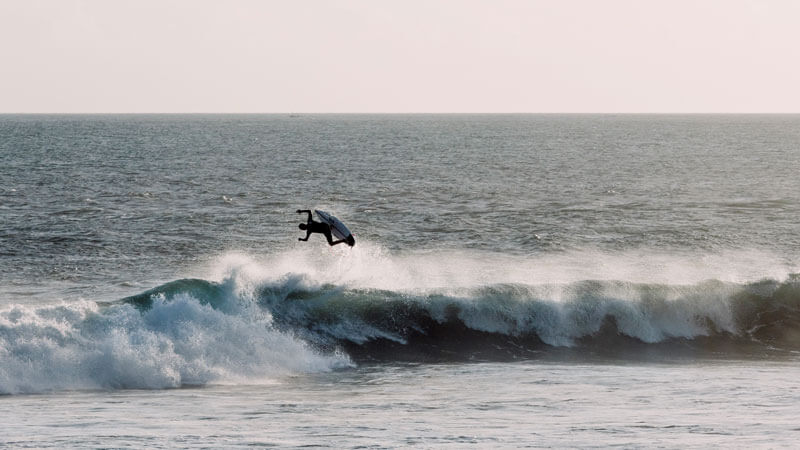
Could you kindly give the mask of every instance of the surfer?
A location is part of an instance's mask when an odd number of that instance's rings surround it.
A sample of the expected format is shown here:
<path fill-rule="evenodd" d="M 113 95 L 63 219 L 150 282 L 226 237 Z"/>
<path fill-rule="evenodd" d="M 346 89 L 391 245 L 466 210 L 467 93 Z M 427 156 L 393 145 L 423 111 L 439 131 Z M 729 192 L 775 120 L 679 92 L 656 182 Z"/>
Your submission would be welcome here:
<path fill-rule="evenodd" d="M 333 246 L 338 244 L 347 242 L 351 246 L 355 243 L 351 244 L 349 240 L 343 239 L 333 241 L 330 225 L 326 223 L 318 222 L 313 220 L 311 210 L 298 210 L 296 212 L 300 214 L 305 212 L 308 213 L 307 223 L 300 223 L 299 228 L 307 233 L 305 238 L 298 238 L 299 241 L 308 241 L 309 237 L 312 233 L 319 233 L 324 234 L 329 245 Z"/>

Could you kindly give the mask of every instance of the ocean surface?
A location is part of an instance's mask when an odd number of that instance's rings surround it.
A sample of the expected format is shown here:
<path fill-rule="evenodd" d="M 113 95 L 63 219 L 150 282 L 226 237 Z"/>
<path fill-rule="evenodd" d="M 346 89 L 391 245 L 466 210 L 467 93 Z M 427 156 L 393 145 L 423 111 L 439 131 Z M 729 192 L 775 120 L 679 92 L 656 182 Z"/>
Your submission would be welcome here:
<path fill-rule="evenodd" d="M 43 447 L 432 447 L 794 447 L 800 434 L 800 115 L 0 115 L 0 446 Z M 297 209 L 325 209 L 353 230 L 357 245 L 329 247 L 319 234 L 302 243 Z"/>

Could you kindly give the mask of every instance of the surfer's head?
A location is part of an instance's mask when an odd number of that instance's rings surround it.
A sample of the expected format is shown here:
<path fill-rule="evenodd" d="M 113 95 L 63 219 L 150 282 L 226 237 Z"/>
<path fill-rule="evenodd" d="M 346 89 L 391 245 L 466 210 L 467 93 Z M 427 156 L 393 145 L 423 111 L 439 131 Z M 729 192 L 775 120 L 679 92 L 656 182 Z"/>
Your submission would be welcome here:
<path fill-rule="evenodd" d="M 306 230 L 307 228 L 307 224 L 303 223 L 301 223 L 300 222 L 299 227 L 302 230 Z"/>

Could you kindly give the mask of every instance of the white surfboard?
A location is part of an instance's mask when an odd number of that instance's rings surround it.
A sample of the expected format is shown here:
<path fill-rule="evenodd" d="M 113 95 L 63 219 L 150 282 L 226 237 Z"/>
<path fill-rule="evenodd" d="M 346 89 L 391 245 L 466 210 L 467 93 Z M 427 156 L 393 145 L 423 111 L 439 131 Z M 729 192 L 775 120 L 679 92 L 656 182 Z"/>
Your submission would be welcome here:
<path fill-rule="evenodd" d="M 322 210 L 314 210 L 322 222 L 326 223 L 330 226 L 332 234 L 337 238 L 346 240 L 351 247 L 355 242 L 349 229 L 336 217 Z"/>

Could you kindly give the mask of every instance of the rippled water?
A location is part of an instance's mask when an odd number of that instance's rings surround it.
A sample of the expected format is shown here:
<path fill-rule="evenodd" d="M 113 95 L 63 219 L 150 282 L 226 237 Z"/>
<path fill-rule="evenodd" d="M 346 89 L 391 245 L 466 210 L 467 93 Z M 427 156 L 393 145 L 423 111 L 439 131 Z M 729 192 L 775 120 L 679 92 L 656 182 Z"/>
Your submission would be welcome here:
<path fill-rule="evenodd" d="M 0 116 L 0 389 L 5 431 L 0 442 L 20 446 L 233 446 L 256 445 L 495 446 L 789 446 L 796 439 L 797 357 L 800 350 L 800 224 L 800 116 L 419 115 L 201 116 L 5 116 Z M 317 236 L 302 244 L 297 208 L 320 208 L 338 215 L 357 236 L 355 248 L 329 247 Z"/>
<path fill-rule="evenodd" d="M 796 364 L 774 363 L 746 364 L 730 362 L 723 363 L 645 364 L 562 364 L 532 363 L 361 367 L 357 370 L 295 377 L 259 386 L 238 385 L 151 392 L 138 391 L 74 392 L 0 400 L 0 410 L 6 418 L 1 443 L 20 446 L 213 447 L 276 446 L 281 447 L 461 447 L 477 445 L 484 447 L 668 447 L 672 448 L 743 447 L 793 447 L 800 432 L 796 419 L 799 400 Z"/>

